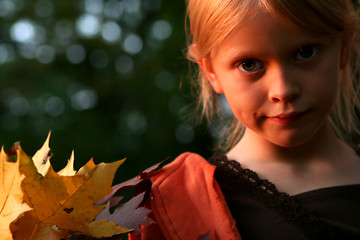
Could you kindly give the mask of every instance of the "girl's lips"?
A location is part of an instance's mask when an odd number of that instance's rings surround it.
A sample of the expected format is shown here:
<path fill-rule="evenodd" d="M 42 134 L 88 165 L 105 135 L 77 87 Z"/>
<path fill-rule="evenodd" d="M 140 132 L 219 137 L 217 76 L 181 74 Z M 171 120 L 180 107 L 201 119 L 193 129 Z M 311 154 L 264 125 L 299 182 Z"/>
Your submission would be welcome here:
<path fill-rule="evenodd" d="M 305 111 L 303 112 L 297 112 L 283 113 L 275 116 L 269 117 L 268 117 L 269 119 L 277 122 L 281 124 L 287 124 L 294 123 L 301 119 L 304 115 L 308 113 L 310 111 Z"/>

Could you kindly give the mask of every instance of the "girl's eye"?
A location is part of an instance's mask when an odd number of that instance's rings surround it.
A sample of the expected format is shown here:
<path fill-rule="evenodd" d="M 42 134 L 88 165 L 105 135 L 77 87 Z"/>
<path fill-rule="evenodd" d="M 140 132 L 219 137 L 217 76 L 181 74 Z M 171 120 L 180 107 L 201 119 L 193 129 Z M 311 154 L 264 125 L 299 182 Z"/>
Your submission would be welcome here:
<path fill-rule="evenodd" d="M 263 68 L 263 66 L 262 62 L 259 61 L 254 59 L 247 59 L 240 63 L 240 65 L 238 67 L 239 70 L 243 72 L 254 72 L 259 70 Z"/>
<path fill-rule="evenodd" d="M 296 53 L 295 60 L 299 61 L 310 60 L 314 57 L 315 57 L 318 52 L 319 52 L 319 48 L 318 48 L 314 46 L 308 45 L 310 46 L 304 46 L 299 48 Z"/>

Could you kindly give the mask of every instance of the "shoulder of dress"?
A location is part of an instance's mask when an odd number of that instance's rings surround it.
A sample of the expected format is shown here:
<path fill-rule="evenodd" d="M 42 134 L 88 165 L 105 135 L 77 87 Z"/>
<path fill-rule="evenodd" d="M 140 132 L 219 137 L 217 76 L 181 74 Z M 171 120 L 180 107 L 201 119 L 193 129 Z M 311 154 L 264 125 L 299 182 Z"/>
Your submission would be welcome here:
<path fill-rule="evenodd" d="M 153 184 L 159 183 L 165 180 L 184 178 L 186 176 L 191 176 L 191 178 L 201 178 L 205 176 L 212 177 L 214 173 L 216 166 L 212 165 L 204 158 L 198 154 L 189 152 L 186 152 L 181 154 L 172 161 L 164 166 L 159 170 L 150 175 L 150 179 Z"/>
<path fill-rule="evenodd" d="M 172 161 L 164 166 L 161 171 L 168 172 L 184 170 L 197 170 L 201 169 L 205 170 L 214 168 L 215 166 L 211 165 L 207 160 L 200 155 L 195 153 L 187 152 L 181 154 Z"/>
<path fill-rule="evenodd" d="M 175 160 L 168 165 L 174 164 L 175 165 L 186 163 L 185 164 L 193 165 L 196 164 L 206 165 L 210 165 L 208 161 L 200 155 L 195 153 L 190 152 L 186 152 L 179 155 L 179 156 L 174 159 Z"/>

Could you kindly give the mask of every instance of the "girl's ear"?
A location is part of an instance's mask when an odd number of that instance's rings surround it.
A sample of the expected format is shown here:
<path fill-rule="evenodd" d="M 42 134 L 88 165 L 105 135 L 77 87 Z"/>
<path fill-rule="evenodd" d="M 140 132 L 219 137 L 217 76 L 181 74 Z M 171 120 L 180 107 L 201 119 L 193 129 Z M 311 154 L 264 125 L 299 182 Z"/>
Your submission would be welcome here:
<path fill-rule="evenodd" d="M 202 58 L 202 59 L 197 60 L 197 62 L 209 81 L 212 86 L 212 87 L 216 93 L 221 94 L 223 93 L 223 90 L 220 82 L 215 72 L 211 63 L 210 59 L 206 58 Z"/>

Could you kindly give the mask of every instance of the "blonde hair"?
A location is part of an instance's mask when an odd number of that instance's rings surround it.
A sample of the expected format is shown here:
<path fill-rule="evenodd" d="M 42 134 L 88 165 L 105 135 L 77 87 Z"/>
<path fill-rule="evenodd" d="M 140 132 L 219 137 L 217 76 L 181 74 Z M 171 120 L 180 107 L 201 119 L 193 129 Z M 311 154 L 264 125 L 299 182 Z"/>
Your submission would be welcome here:
<path fill-rule="evenodd" d="M 297 28 L 302 31 L 325 35 L 341 34 L 347 32 L 354 33 L 354 38 L 351 44 L 350 57 L 350 62 L 343 71 L 338 97 L 330 114 L 330 120 L 338 136 L 344 138 L 354 132 L 359 133 L 359 129 L 356 111 L 360 109 L 359 88 L 359 42 L 357 36 L 357 16 L 354 11 L 350 0 L 304 0 L 300 1 L 296 0 L 291 1 L 287 0 L 187 0 L 187 21 L 186 28 L 188 40 L 187 58 L 193 62 L 208 57 L 211 51 L 224 40 L 227 35 L 244 19 L 255 15 L 262 10 L 268 12 L 275 19 Z M 221 117 L 218 96 L 212 89 L 211 85 L 197 63 L 196 79 L 193 83 L 198 95 L 198 107 L 201 117 L 207 119 L 210 124 L 215 116 Z M 237 143 L 241 138 L 244 128 L 233 116 L 223 133 L 224 137 L 219 145 L 222 150 L 227 151 Z"/>

